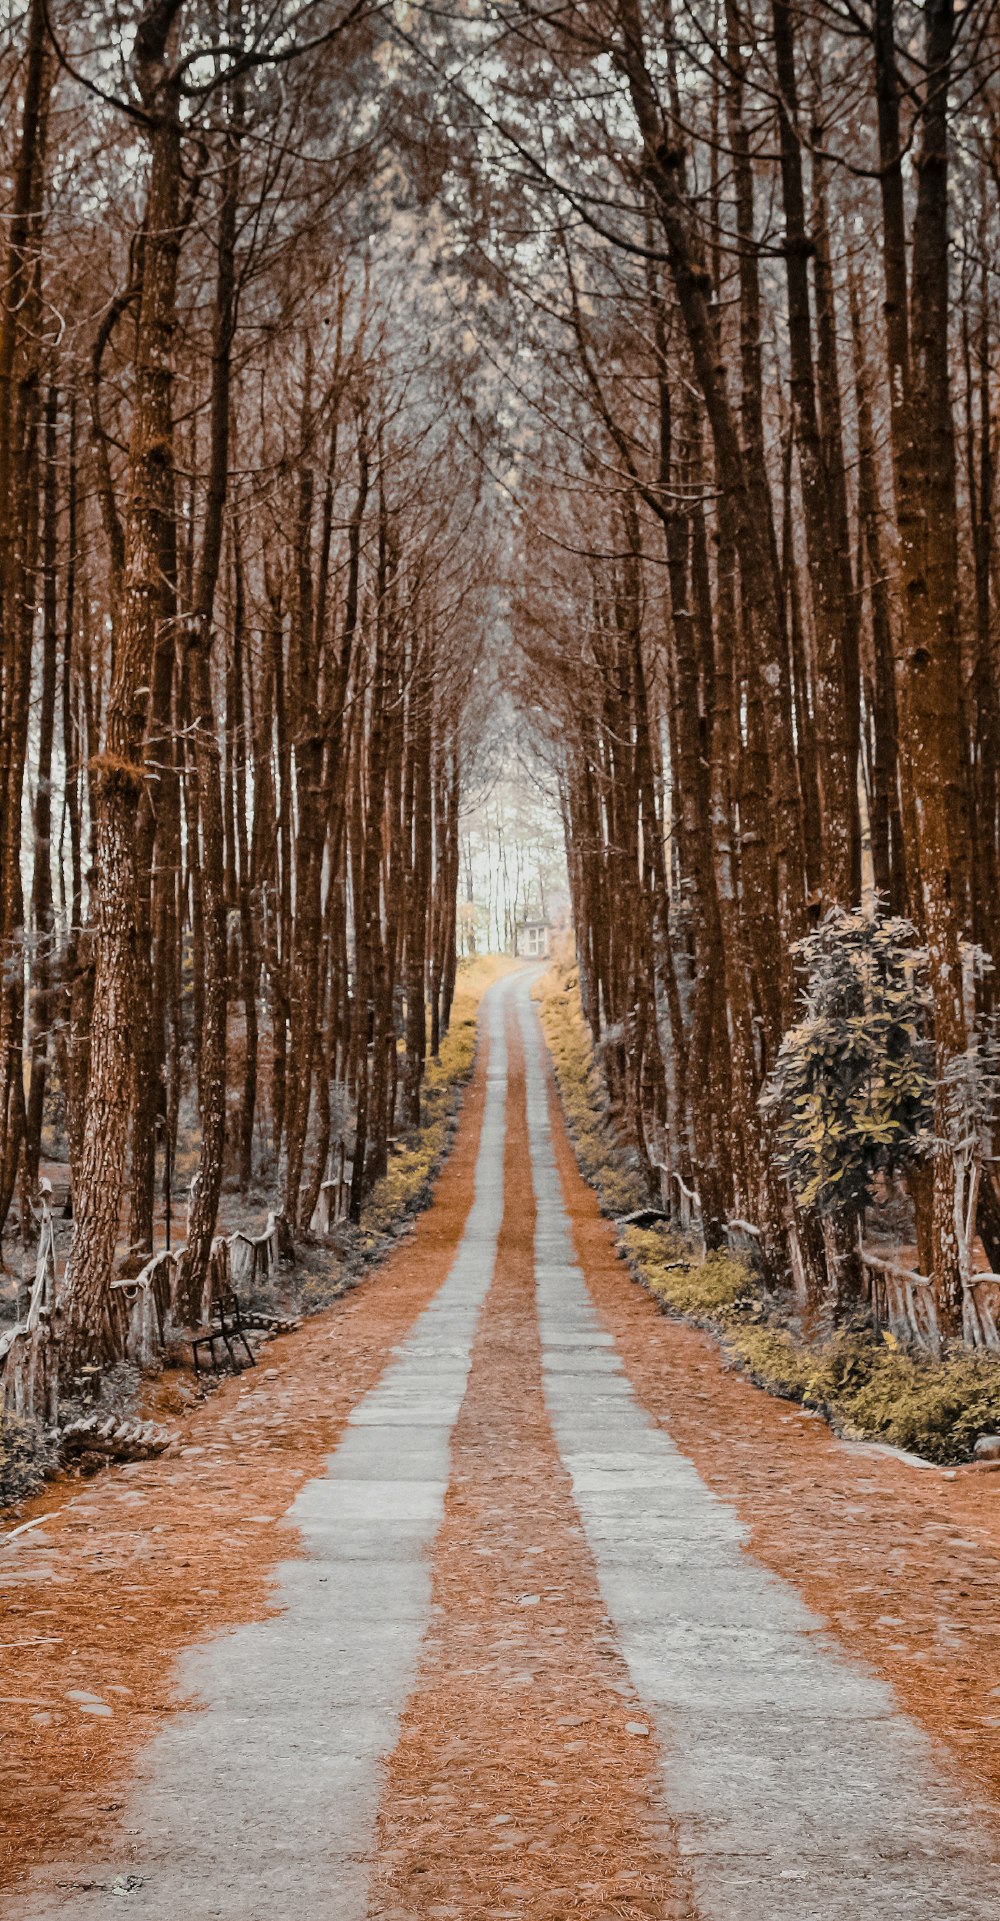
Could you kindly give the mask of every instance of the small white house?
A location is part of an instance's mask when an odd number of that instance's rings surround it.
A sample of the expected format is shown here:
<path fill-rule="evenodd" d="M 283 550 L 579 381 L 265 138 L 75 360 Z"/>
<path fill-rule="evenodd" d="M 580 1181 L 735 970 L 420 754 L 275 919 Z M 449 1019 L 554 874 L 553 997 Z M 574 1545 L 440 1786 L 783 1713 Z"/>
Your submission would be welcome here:
<path fill-rule="evenodd" d="M 515 933 L 515 953 L 518 957 L 533 959 L 548 957 L 550 930 L 548 922 L 541 920 L 526 920 L 516 926 Z"/>

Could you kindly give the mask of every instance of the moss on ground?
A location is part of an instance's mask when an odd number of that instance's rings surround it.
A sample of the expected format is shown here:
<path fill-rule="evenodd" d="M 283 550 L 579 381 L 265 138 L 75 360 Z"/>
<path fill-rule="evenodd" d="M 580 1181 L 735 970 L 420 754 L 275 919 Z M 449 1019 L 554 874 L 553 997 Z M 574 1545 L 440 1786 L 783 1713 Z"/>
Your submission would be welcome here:
<path fill-rule="evenodd" d="M 793 1322 L 786 1301 L 767 1295 L 747 1262 L 733 1253 L 713 1253 L 704 1259 L 664 1224 L 641 1229 L 621 1224 L 619 1246 L 636 1280 L 651 1293 L 665 1312 L 696 1322 L 718 1336 L 727 1358 L 760 1387 L 822 1413 L 845 1437 L 886 1442 L 941 1464 L 967 1461 L 980 1434 L 1000 1432 L 1000 1360 L 956 1348 L 939 1360 L 903 1350 L 891 1337 L 876 1334 L 870 1326 L 855 1325 L 822 1339 L 807 1341 Z M 582 1173 L 598 1192 L 604 1212 L 620 1217 L 642 1204 L 641 1183 L 615 1133 L 581 1009 L 576 969 L 556 965 L 539 988 L 541 1021 L 552 1056 L 562 1105 Z"/>
<path fill-rule="evenodd" d="M 726 1347 L 756 1382 L 824 1413 L 833 1425 L 850 1437 L 884 1441 L 941 1464 L 969 1460 L 980 1434 L 1000 1431 L 1000 1366 L 994 1358 L 955 1350 L 939 1360 L 887 1346 L 869 1329 L 844 1332 L 822 1343 L 806 1344 L 788 1331 L 770 1326 L 726 1331 Z"/>
<path fill-rule="evenodd" d="M 845 1382 L 838 1392 L 836 1406 L 856 1433 L 882 1439 L 941 1463 L 970 1459 L 978 1436 L 1000 1430 L 1000 1365 L 987 1356 L 956 1352 L 937 1362 L 882 1348 L 868 1336 L 864 1361 L 859 1361 L 856 1380 Z"/>
<path fill-rule="evenodd" d="M 620 1232 L 620 1242 L 627 1262 L 645 1287 L 669 1310 L 688 1318 L 716 1317 L 752 1297 L 756 1289 L 752 1273 L 744 1261 L 724 1253 L 712 1253 L 702 1262 L 693 1261 L 690 1249 L 668 1231 L 658 1227 L 643 1229 L 627 1226 Z"/>

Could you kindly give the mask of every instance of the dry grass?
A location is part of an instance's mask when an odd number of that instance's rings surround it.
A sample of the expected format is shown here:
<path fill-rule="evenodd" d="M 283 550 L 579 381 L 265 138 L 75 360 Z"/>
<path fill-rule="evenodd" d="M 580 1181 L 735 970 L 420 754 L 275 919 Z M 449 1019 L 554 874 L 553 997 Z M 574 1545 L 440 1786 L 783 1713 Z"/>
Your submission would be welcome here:
<path fill-rule="evenodd" d="M 556 964 L 544 977 L 536 991 L 541 1022 L 553 1064 L 562 1108 L 582 1173 L 598 1193 L 603 1212 L 610 1216 L 621 1216 L 643 1205 L 648 1199 L 635 1158 L 620 1139 L 593 1052 L 590 1033 L 581 1010 L 577 967 Z"/>

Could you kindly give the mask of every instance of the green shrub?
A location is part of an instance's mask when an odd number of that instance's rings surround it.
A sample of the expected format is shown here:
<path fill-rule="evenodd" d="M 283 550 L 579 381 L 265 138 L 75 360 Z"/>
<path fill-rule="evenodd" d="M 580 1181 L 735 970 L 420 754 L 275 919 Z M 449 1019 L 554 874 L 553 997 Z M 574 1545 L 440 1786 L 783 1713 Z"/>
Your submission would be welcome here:
<path fill-rule="evenodd" d="M 816 1358 L 785 1329 L 771 1325 L 749 1325 L 736 1329 L 726 1329 L 725 1347 L 727 1352 L 757 1384 L 784 1398 L 804 1401 L 814 1404 L 809 1390 L 816 1387 Z"/>
<path fill-rule="evenodd" d="M 819 1410 L 851 1438 L 880 1440 L 941 1464 L 970 1460 L 979 1435 L 1000 1430 L 1000 1362 L 991 1357 L 959 1353 L 941 1359 L 903 1352 L 879 1340 L 871 1331 L 845 1333 L 814 1346 L 801 1341 L 789 1330 L 771 1326 L 749 1326 L 725 1329 L 725 1348 L 760 1386 Z"/>
<path fill-rule="evenodd" d="M 990 1357 L 956 1353 L 939 1362 L 877 1348 L 868 1377 L 843 1395 L 843 1410 L 854 1429 L 940 1462 L 970 1459 L 979 1435 L 1000 1430 L 1000 1363 Z"/>
<path fill-rule="evenodd" d="M 804 1208 L 855 1215 L 863 1207 L 877 1173 L 891 1178 L 919 1149 L 931 1125 L 934 1101 L 933 1057 L 926 1033 L 930 1006 L 924 949 L 918 948 L 913 924 L 880 910 L 849 912 L 835 905 L 816 930 L 791 949 L 805 978 L 799 1020 L 785 1035 L 761 1104 L 776 1120 L 780 1164 Z"/>
<path fill-rule="evenodd" d="M 681 1241 L 667 1229 L 626 1227 L 620 1237 L 627 1261 L 644 1285 L 671 1311 L 690 1317 L 724 1318 L 727 1311 L 755 1297 L 754 1279 L 748 1265 L 738 1257 L 724 1252 L 711 1252 L 703 1262 L 693 1260 Z"/>

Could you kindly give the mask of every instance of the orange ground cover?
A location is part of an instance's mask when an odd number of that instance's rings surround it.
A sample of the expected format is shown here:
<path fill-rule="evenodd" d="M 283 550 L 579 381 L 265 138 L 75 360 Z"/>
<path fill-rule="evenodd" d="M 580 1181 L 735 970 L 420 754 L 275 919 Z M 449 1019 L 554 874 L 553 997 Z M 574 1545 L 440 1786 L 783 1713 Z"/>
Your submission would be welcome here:
<path fill-rule="evenodd" d="M 505 1216 L 491 1303 L 479 1329 L 468 1396 L 455 1431 L 452 1485 L 435 1561 L 434 1617 L 398 1749 L 389 1762 L 373 1913 L 393 1921 L 454 1917 L 689 1916 L 688 1896 L 673 1853 L 652 1728 L 623 1667 L 544 1410 L 533 1299 L 532 1216 L 519 1051 L 513 1035 Z M 51 1488 L 19 1518 L 46 1520 L 0 1554 L 0 1885 L 15 1892 L 2 1911 L 17 1914 L 16 1880 L 35 1860 L 91 1853 L 120 1806 L 135 1750 L 177 1706 L 172 1673 L 177 1650 L 218 1629 L 268 1612 L 274 1563 L 295 1550 L 295 1536 L 279 1519 L 445 1275 L 469 1208 L 486 1079 L 482 1056 L 434 1206 L 375 1279 L 264 1353 L 259 1371 L 227 1384 L 186 1423 L 183 1452 L 161 1461 Z M 555 1146 L 582 1267 L 639 1395 L 718 1493 L 734 1504 L 752 1531 L 751 1552 L 794 1585 L 847 1646 L 886 1676 L 904 1707 L 953 1748 L 975 1782 L 1000 1799 L 1000 1475 L 915 1469 L 882 1452 L 840 1443 L 822 1423 L 757 1390 L 727 1368 L 711 1339 L 664 1316 L 626 1274 L 554 1109 Z"/>
<path fill-rule="evenodd" d="M 635 1695 L 600 1599 L 596 1575 L 545 1411 L 534 1290 L 534 1222 L 524 1101 L 523 1056 L 518 1031 L 511 1025 L 504 1214 L 495 1278 L 480 1321 L 467 1394 L 455 1429 L 446 1516 L 435 1549 L 432 1622 L 399 1743 L 387 1767 L 376 1884 L 369 1913 L 381 1921 L 469 1921 L 482 1916 L 547 1921 L 570 1916 L 681 1921 L 693 1913 L 674 1857 L 652 1722 Z"/>

